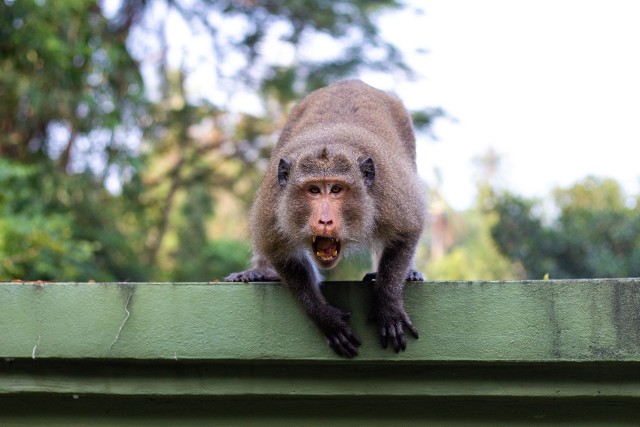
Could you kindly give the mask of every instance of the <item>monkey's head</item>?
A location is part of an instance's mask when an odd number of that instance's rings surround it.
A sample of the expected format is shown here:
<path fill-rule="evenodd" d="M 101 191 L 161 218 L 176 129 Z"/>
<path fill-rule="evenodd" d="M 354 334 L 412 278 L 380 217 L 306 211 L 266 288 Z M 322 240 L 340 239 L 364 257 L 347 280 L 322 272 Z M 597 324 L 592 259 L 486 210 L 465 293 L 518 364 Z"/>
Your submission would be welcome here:
<path fill-rule="evenodd" d="M 326 145 L 318 147 L 308 146 L 302 151 L 279 159 L 277 169 L 277 178 L 280 189 L 279 203 L 277 209 L 278 227 L 297 248 L 308 250 L 319 267 L 328 269 L 336 266 L 348 244 L 367 243 L 371 235 L 374 221 L 373 199 L 370 193 L 375 183 L 375 166 L 372 158 L 365 155 L 358 156 L 344 149 L 339 145 Z"/>

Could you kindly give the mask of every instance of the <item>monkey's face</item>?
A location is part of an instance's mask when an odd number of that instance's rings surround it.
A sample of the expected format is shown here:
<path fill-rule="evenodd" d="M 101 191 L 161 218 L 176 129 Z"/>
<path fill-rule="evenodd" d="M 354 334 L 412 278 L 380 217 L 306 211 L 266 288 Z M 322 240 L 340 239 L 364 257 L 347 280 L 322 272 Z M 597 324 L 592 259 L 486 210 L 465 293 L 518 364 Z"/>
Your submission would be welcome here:
<path fill-rule="evenodd" d="M 372 201 L 368 191 L 374 177 L 374 169 L 371 159 L 362 162 L 339 155 L 333 156 L 324 149 L 319 156 L 315 154 L 294 163 L 281 159 L 278 169 L 278 181 L 283 192 L 278 209 L 279 228 L 311 254 L 318 266 L 328 270 L 338 264 L 347 245 L 351 243 L 365 243 L 372 228 L 373 218 Z"/>
<path fill-rule="evenodd" d="M 350 187 L 347 182 L 336 179 L 324 179 L 320 180 L 311 180 L 304 183 L 303 187 L 309 208 L 309 228 L 311 236 L 311 251 L 319 265 L 324 268 L 331 268 L 337 264 L 342 254 L 343 219 L 342 214 L 344 200 L 348 197 Z"/>

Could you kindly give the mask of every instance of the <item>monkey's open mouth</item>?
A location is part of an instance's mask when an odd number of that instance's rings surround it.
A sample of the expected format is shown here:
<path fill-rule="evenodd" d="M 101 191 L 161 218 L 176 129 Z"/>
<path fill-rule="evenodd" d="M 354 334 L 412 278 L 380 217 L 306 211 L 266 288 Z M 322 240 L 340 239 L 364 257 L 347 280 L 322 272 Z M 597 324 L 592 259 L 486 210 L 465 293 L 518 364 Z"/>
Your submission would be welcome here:
<path fill-rule="evenodd" d="M 340 240 L 328 237 L 318 236 L 312 236 L 312 248 L 316 258 L 324 264 L 329 265 L 333 263 L 338 257 L 341 249 Z"/>

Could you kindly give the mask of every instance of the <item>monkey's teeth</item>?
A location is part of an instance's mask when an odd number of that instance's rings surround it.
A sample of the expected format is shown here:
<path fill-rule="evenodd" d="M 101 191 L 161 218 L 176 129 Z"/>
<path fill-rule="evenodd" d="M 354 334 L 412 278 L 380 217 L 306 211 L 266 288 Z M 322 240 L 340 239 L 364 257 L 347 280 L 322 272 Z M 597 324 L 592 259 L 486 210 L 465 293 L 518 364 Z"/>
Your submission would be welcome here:
<path fill-rule="evenodd" d="M 337 255 L 337 250 L 333 255 L 329 256 L 328 256 L 318 251 L 319 252 L 316 252 L 317 257 L 324 261 L 330 261 L 334 259 Z"/>
<path fill-rule="evenodd" d="M 315 254 L 318 259 L 324 262 L 331 262 L 335 260 L 339 255 L 339 249 L 340 241 L 336 238 L 320 236 L 316 235 L 312 235 L 312 243 Z"/>

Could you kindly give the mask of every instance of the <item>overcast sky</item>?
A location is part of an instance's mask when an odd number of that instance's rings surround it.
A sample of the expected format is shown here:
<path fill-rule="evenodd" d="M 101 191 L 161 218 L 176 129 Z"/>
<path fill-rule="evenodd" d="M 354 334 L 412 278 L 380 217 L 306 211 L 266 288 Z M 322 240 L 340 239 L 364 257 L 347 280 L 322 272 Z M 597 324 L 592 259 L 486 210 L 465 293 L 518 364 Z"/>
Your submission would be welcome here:
<path fill-rule="evenodd" d="M 454 120 L 439 120 L 434 128 L 438 142 L 424 138 L 418 143 L 418 165 L 422 175 L 431 185 L 436 184 L 435 169 L 440 172 L 442 193 L 454 208 L 463 209 L 471 206 L 475 197 L 474 159 L 493 149 L 502 157 L 501 183 L 513 192 L 530 197 L 545 197 L 556 186 L 568 186 L 589 175 L 614 178 L 623 184 L 630 195 L 640 192 L 640 12 L 639 0 L 406 0 L 409 6 L 403 11 L 384 15 L 380 20 L 384 36 L 402 49 L 419 78 L 412 82 L 390 75 L 367 75 L 362 78 L 371 85 L 396 92 L 410 109 L 441 106 Z M 210 47 L 206 41 L 185 37 L 190 29 L 176 22 L 169 38 L 169 60 L 178 65 L 184 51 L 205 51 Z M 225 92 L 217 89 L 212 64 L 203 63 L 188 82 L 195 92 L 224 103 Z M 277 42 L 277 34 L 265 46 L 265 55 L 285 63 L 292 61 L 293 49 Z M 236 93 L 233 102 L 240 109 L 247 110 L 260 105 L 254 93 Z M 305 51 L 322 55 L 337 47 L 320 39 L 315 41 L 317 48 Z M 219 30 L 238 31 L 238 22 L 221 19 L 216 25 Z M 415 54 L 421 50 L 428 54 Z"/>
<path fill-rule="evenodd" d="M 628 192 L 636 194 L 640 180 L 640 10 L 640 1 L 629 0 L 569 1 L 450 0 L 446 1 L 415 1 L 424 12 L 417 15 L 412 8 L 381 20 L 386 36 L 410 54 L 410 62 L 422 77 L 415 82 L 399 84 L 390 77 L 370 77 L 369 82 L 384 89 L 394 89 L 410 108 L 437 106 L 444 108 L 456 121 L 441 120 L 435 127 L 438 142 L 420 141 L 419 167 L 424 177 L 433 184 L 435 167 L 441 171 L 443 194 L 454 207 L 461 209 L 471 206 L 475 192 L 473 159 L 493 148 L 503 159 L 501 174 L 505 187 L 527 196 L 546 196 L 554 186 L 567 186 L 588 175 L 612 177 L 623 183 Z M 428 55 L 412 55 L 414 49 L 427 48 Z"/>

